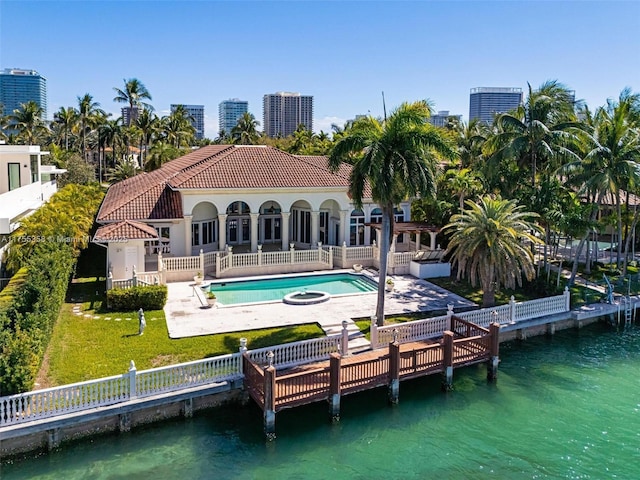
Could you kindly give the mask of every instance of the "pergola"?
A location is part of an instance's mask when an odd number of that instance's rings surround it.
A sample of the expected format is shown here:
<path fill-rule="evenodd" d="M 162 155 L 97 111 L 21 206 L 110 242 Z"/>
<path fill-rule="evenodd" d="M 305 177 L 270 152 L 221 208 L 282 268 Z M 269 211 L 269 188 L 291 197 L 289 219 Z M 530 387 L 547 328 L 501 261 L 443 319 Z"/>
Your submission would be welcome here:
<path fill-rule="evenodd" d="M 430 237 L 429 250 L 437 250 L 436 241 L 436 235 L 440 232 L 441 228 L 422 222 L 395 222 L 393 232 L 393 240 L 389 251 L 395 251 L 396 240 L 399 234 L 416 234 L 416 251 L 421 250 L 421 234 L 428 233 Z M 375 228 L 379 236 L 381 233 L 382 223 L 368 223 L 364 225 Z"/>

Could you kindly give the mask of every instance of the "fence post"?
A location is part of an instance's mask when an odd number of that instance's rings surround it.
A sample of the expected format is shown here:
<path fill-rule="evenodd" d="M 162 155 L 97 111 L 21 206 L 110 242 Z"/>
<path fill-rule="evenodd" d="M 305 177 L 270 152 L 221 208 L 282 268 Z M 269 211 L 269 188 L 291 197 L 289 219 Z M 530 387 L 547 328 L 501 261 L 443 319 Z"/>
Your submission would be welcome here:
<path fill-rule="evenodd" d="M 346 241 L 343 241 L 342 248 L 342 263 L 341 268 L 346 268 L 347 262 L 347 250 Z"/>
<path fill-rule="evenodd" d="M 442 387 L 443 391 L 448 391 L 452 390 L 453 384 L 453 344 L 454 334 L 450 331 L 445 331 L 443 335 L 443 376 Z"/>
<path fill-rule="evenodd" d="M 106 289 L 107 291 L 112 289 L 113 287 L 113 275 L 111 271 L 109 271 L 107 276 L 106 285 Z"/>
<path fill-rule="evenodd" d="M 497 373 L 499 362 L 499 345 L 500 323 L 495 322 L 490 325 L 490 357 L 487 366 L 487 377 L 488 381 L 495 381 L 497 378 Z"/>
<path fill-rule="evenodd" d="M 399 400 L 399 385 L 400 363 L 400 358 L 399 343 L 395 337 L 394 341 L 389 344 L 389 353 L 390 357 L 389 362 L 389 381 L 388 396 L 390 404 L 397 404 Z M 394 331 L 394 337 L 398 336 Z"/>
<path fill-rule="evenodd" d="M 130 360 L 130 366 L 128 371 L 129 379 L 129 399 L 137 398 L 136 385 L 136 372 L 137 372 L 135 364 L 133 360 Z"/>
<path fill-rule="evenodd" d="M 137 274 L 135 265 L 133 265 L 132 270 L 132 286 L 136 287 L 138 283 L 137 280 Z"/>
<path fill-rule="evenodd" d="M 329 246 L 329 269 L 333 269 L 333 246 Z"/>
<path fill-rule="evenodd" d="M 258 266 L 261 266 L 262 264 L 262 244 L 258 244 L 257 247 L 258 251 L 257 252 L 258 262 Z"/>
<path fill-rule="evenodd" d="M 273 357 L 273 352 L 269 352 L 271 355 L 270 360 L 270 364 L 264 371 L 264 432 L 268 441 L 272 441 L 276 438 L 275 429 L 275 406 L 276 400 L 275 396 L 276 392 L 276 368 L 271 364 Z"/>
<path fill-rule="evenodd" d="M 376 349 L 378 345 L 377 318 L 375 315 L 371 315 L 370 336 L 370 342 L 372 346 L 373 349 Z"/>
<path fill-rule="evenodd" d="M 216 258 L 215 256 L 216 262 L 216 278 L 219 278 L 220 276 L 220 254 L 218 253 L 216 253 Z"/>
<path fill-rule="evenodd" d="M 294 243 L 290 243 L 290 262 L 291 264 L 295 263 L 295 245 Z"/>
<path fill-rule="evenodd" d="M 200 270 L 203 274 L 203 277 L 205 273 L 205 269 L 204 254 L 203 249 L 200 249 L 199 256 L 199 272 Z"/>
<path fill-rule="evenodd" d="M 516 304 L 514 296 L 512 295 L 509 302 L 510 309 L 509 310 L 509 318 L 511 323 L 515 323 L 516 321 Z"/>
<path fill-rule="evenodd" d="M 329 400 L 331 421 L 335 423 L 339 422 L 340 418 L 341 381 L 340 377 L 341 363 L 341 356 L 337 353 L 330 353 L 330 396 Z"/>
<path fill-rule="evenodd" d="M 453 330 L 452 319 L 454 312 L 453 310 L 454 306 L 453 304 L 447 304 L 447 325 L 446 329 L 449 330 Z"/>
<path fill-rule="evenodd" d="M 158 264 L 157 268 L 158 272 L 162 272 L 163 270 L 163 263 L 162 252 L 160 251 L 158 252 L 158 256 L 157 258 Z"/>
<path fill-rule="evenodd" d="M 570 311 L 570 292 L 567 285 L 566 285 L 563 293 L 565 297 L 565 311 Z"/>
<path fill-rule="evenodd" d="M 341 345 L 341 352 L 342 356 L 347 356 L 349 353 L 349 346 L 348 348 L 349 337 L 347 328 L 349 323 L 345 320 L 342 321 L 342 326 L 343 328 L 341 334 L 342 332 Z"/>

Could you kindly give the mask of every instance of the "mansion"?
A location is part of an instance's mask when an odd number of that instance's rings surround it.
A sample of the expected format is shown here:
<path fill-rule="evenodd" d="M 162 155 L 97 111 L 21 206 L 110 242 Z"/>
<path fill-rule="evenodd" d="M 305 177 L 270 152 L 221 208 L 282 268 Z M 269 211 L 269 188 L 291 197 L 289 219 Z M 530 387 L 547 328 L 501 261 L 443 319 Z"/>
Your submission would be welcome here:
<path fill-rule="evenodd" d="M 374 243 L 377 232 L 371 225 L 381 223 L 382 211 L 372 200 L 370 188 L 366 188 L 362 209 L 356 209 L 349 195 L 351 165 L 343 164 L 335 173 L 328 170 L 328 157 L 294 155 L 266 146 L 209 145 L 169 162 L 157 170 L 141 174 L 110 186 L 97 216 L 98 228 L 93 241 L 107 247 L 109 269 L 114 278 L 130 278 L 133 268 L 140 272 L 156 270 L 158 254 L 163 258 L 196 256 L 203 252 L 222 252 L 247 253 L 312 249 L 324 246 L 368 246 Z M 396 207 L 395 222 L 410 221 L 410 204 L 407 200 Z M 408 249 L 409 235 L 398 233 L 391 248 L 401 251 Z"/>

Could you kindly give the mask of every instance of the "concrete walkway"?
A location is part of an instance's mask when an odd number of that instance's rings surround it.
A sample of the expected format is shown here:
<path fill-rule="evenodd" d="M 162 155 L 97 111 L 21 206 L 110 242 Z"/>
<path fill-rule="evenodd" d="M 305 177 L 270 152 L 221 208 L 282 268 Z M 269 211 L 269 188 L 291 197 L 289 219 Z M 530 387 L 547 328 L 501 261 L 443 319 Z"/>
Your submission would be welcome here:
<path fill-rule="evenodd" d="M 367 347 L 368 343 L 355 324 L 353 318 L 370 317 L 375 311 L 377 292 L 356 295 L 334 296 L 328 302 L 312 305 L 289 305 L 281 302 L 232 306 L 217 305 L 212 308 L 202 306 L 200 299 L 194 292 L 195 285 L 191 282 L 168 283 L 168 300 L 164 309 L 170 338 L 179 338 L 312 323 L 318 323 L 328 336 L 342 332 L 342 322 L 347 320 L 347 326 L 350 336 L 350 349 L 358 349 Z M 394 276 L 395 287 L 393 292 L 388 292 L 385 303 L 385 315 L 448 309 L 446 304 L 453 304 L 454 308 L 471 307 L 475 304 L 464 298 L 454 294 L 426 281 L 410 276 Z M 365 274 L 377 281 L 375 274 L 367 271 Z"/>

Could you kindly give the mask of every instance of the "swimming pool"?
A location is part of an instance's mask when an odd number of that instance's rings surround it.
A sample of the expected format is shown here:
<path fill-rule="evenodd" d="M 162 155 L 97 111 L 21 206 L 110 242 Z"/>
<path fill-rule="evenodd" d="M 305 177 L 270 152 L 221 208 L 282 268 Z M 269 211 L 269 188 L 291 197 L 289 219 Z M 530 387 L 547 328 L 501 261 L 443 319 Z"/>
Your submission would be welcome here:
<path fill-rule="evenodd" d="M 263 279 L 219 282 L 211 283 L 208 287 L 210 291 L 214 292 L 219 302 L 223 305 L 232 305 L 249 303 L 282 301 L 284 296 L 291 293 L 304 290 L 325 292 L 331 295 L 340 295 L 357 294 L 373 292 L 377 291 L 377 284 L 360 274 L 341 273 L 335 274 L 292 276 Z"/>

